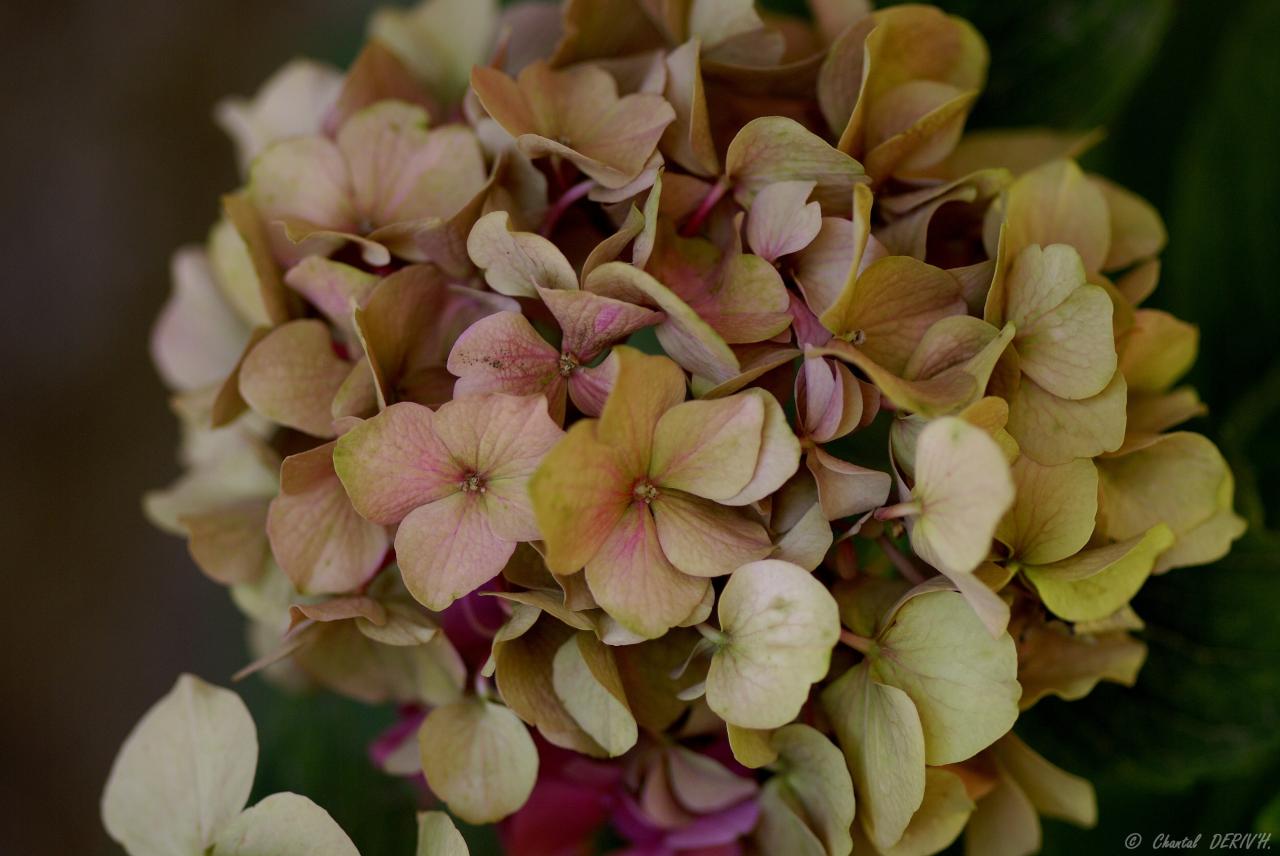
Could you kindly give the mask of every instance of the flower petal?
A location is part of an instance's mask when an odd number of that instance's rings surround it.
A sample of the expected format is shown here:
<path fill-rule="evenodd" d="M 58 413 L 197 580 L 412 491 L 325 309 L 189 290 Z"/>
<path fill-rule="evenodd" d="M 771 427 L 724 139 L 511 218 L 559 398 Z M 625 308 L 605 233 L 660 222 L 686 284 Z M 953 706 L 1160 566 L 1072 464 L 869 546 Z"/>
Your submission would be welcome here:
<path fill-rule="evenodd" d="M 944 270 L 906 256 L 889 256 L 873 263 L 822 317 L 823 324 L 839 336 L 853 336 L 864 353 L 893 373 L 900 373 L 928 329 L 936 322 L 949 316 L 965 314 L 966 307 L 956 278 Z"/>
<path fill-rule="evenodd" d="M 292 221 L 313 224 L 318 228 L 344 232 L 356 232 L 358 216 L 352 204 L 353 191 L 345 160 L 337 145 L 323 136 L 289 138 L 270 146 L 253 163 L 249 172 L 248 195 L 265 222 Z"/>
<path fill-rule="evenodd" d="M 456 461 L 434 431 L 434 415 L 427 407 L 402 401 L 349 431 L 338 440 L 333 456 L 336 471 L 357 510 L 367 519 L 387 525 L 397 523 L 416 507 L 441 499 L 457 490 L 465 477 L 462 465 Z"/>
<path fill-rule="evenodd" d="M 206 254 L 198 248 L 186 248 L 174 254 L 171 267 L 172 292 L 153 328 L 151 342 L 153 360 L 168 386 L 177 390 L 192 390 L 222 382 L 235 367 L 249 339 L 249 328 L 222 295 Z"/>
<path fill-rule="evenodd" d="M 725 639 L 713 656 L 707 679 L 707 704 L 728 723 L 747 728 L 776 728 L 794 719 L 808 697 L 811 684 L 825 676 L 840 630 L 838 607 L 824 585 L 800 567 L 773 559 L 750 563 L 734 571 L 721 594 L 716 610 Z"/>
<path fill-rule="evenodd" d="M 799 441 L 791 430 L 781 406 L 772 394 L 760 388 L 751 388 L 738 394 L 757 397 L 764 406 L 764 419 L 759 453 L 752 476 L 743 488 L 732 497 L 722 500 L 722 504 L 740 506 L 757 502 L 780 488 L 799 468 L 801 449 Z"/>
<path fill-rule="evenodd" d="M 390 540 L 383 526 L 365 519 L 355 511 L 334 468 L 334 442 L 286 458 L 281 468 L 281 492 L 271 503 L 267 520 L 267 531 L 276 560 L 300 592 L 335 593 L 354 589 L 370 577 L 381 564 Z"/>
<path fill-rule="evenodd" d="M 241 395 L 256 412 L 279 424 L 294 428 L 317 437 L 330 437 L 335 434 L 331 409 L 333 399 L 350 372 L 350 364 L 335 354 L 328 328 L 318 320 L 299 320 L 278 327 L 261 340 L 247 355 L 240 369 L 239 382 Z"/>
<path fill-rule="evenodd" d="M 413 509 L 402 521 L 395 537 L 396 555 L 406 587 L 415 598 L 433 611 L 443 610 L 458 598 L 470 593 L 498 574 L 515 549 L 515 542 L 501 538 L 491 528 L 484 499 L 478 493 L 460 491 Z"/>
<path fill-rule="evenodd" d="M 466 205 L 486 182 L 487 172 L 480 146 L 473 132 L 464 125 L 451 125 L 428 131 L 426 112 L 419 107 L 398 101 L 382 101 L 360 111 L 343 125 L 336 140 L 350 172 L 353 203 L 360 219 L 376 228 L 406 221 L 449 217 Z M 368 232 L 368 228 L 353 231 Z"/>
<path fill-rule="evenodd" d="M 626 338 L 637 330 L 663 321 L 661 313 L 630 303 L 601 296 L 587 291 L 539 289 L 539 294 L 563 331 L 562 352 L 573 356 L 580 364 L 591 361 L 610 345 Z"/>
<path fill-rule="evenodd" d="M 586 578 L 592 594 L 603 609 L 626 628 L 646 638 L 656 638 L 683 621 L 702 600 L 709 584 L 707 580 L 686 575 L 673 566 L 662 550 L 653 516 L 643 503 L 633 502 L 627 507 L 595 554 L 586 564 Z"/>
<path fill-rule="evenodd" d="M 285 792 L 271 794 L 236 817 L 220 830 L 212 851 L 222 856 L 256 856 L 267 853 L 277 856 L 359 856 L 358 850 L 346 834 L 326 811 L 305 796 Z"/>
<path fill-rule="evenodd" d="M 763 526 L 747 517 L 742 511 L 683 494 L 663 492 L 651 505 L 662 550 L 673 565 L 683 573 L 700 577 L 711 577 L 724 575 L 747 563 L 767 557 L 774 549 L 768 534 Z"/>
<path fill-rule="evenodd" d="M 497 292 L 512 296 L 534 297 L 539 288 L 577 290 L 578 281 L 573 269 L 555 244 L 537 234 L 514 231 L 511 227 L 509 214 L 504 211 L 494 211 L 479 219 L 467 237 L 467 250 L 472 261 L 484 271 L 485 281 Z"/>
<path fill-rule="evenodd" d="M 1025 376 L 1009 400 L 1008 430 L 1024 453 L 1044 465 L 1057 465 L 1082 457 L 1092 457 L 1118 449 L 1124 441 L 1126 420 L 1126 385 L 1123 374 L 1117 371 L 1106 387 L 1096 395 L 1082 400 L 1074 401 L 1053 395 Z"/>
<path fill-rule="evenodd" d="M 247 802 L 254 778 L 258 750 L 255 726 L 245 705 L 234 692 L 207 684 L 191 675 L 182 675 L 170 692 L 148 710 L 126 738 L 113 763 L 102 799 L 102 818 L 109 835 L 135 856 L 169 856 L 176 853 L 202 853 L 210 848 L 220 830 L 233 821 Z"/>
<path fill-rule="evenodd" d="M 765 415 L 762 399 L 757 396 L 740 394 L 721 399 L 690 401 L 679 404 L 664 413 L 655 428 L 649 474 L 658 488 L 684 491 L 712 500 L 728 500 L 744 488 L 752 477 L 759 454 Z"/>
<path fill-rule="evenodd" d="M 538 526 L 546 545 L 546 564 L 553 573 L 574 574 L 596 555 L 632 501 L 632 481 L 637 473 L 626 469 L 617 451 L 597 438 L 597 422 L 586 420 L 574 424 L 564 437 L 546 456 L 528 484 Z"/>
<path fill-rule="evenodd" d="M 548 450 L 563 436 L 563 432 L 548 416 L 546 399 L 540 395 L 518 396 L 490 394 L 456 399 L 445 404 L 435 413 L 433 426 L 436 435 L 449 451 L 454 461 L 488 480 L 525 479 L 532 473 Z"/>
<path fill-rule="evenodd" d="M 753 252 L 771 263 L 784 256 L 801 250 L 810 244 L 823 226 L 821 207 L 815 202 L 805 204 L 816 183 L 810 181 L 786 181 L 768 185 L 756 195 L 751 204 L 746 227 L 746 239 Z"/>
<path fill-rule="evenodd" d="M 1016 490 L 1016 501 L 997 529 L 996 538 L 1010 548 L 1011 557 L 1025 564 L 1047 564 L 1071 557 L 1085 547 L 1093 533 L 1098 509 L 1098 476 L 1096 468 L 1088 458 L 1046 468 L 1027 456 L 1021 456 L 1012 464 L 1012 474 Z"/>
<path fill-rule="evenodd" d="M 756 194 L 770 184 L 781 181 L 812 181 L 816 184 L 812 197 L 821 204 L 824 215 L 849 216 L 854 184 L 867 182 L 862 166 L 850 156 L 834 148 L 793 119 L 780 116 L 768 116 L 751 120 L 737 132 L 726 152 L 725 175 L 734 183 L 735 197 L 744 207 L 749 207 Z"/>
<path fill-rule="evenodd" d="M 911 492 L 921 505 L 920 515 L 911 522 L 910 540 L 916 554 L 938 569 L 951 573 L 967 573 L 977 567 L 990 551 L 995 528 L 1014 500 L 1014 487 L 1003 452 L 985 431 L 955 417 L 946 417 L 930 422 L 921 433 L 917 443 L 915 467 L 916 483 Z"/>
<path fill-rule="evenodd" d="M 813 447 L 806 459 L 808 468 L 815 479 L 822 509 L 829 522 L 865 513 L 883 505 L 887 499 L 892 485 L 892 477 L 887 473 L 860 467 L 834 457 L 818 447 Z"/>
<path fill-rule="evenodd" d="M 557 351 L 540 336 L 524 316 L 515 312 L 503 311 L 481 319 L 469 327 L 456 341 L 448 357 L 447 369 L 460 378 L 455 387 L 455 396 L 495 392 L 524 395 L 546 392 L 550 398 L 554 385 L 561 381 Z"/>

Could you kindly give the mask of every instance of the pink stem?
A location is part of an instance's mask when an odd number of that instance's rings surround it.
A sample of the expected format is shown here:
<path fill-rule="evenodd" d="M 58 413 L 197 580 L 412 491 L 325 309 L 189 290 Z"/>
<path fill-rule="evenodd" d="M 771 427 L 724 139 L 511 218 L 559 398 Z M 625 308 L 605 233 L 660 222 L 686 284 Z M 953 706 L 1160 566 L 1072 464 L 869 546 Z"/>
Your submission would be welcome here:
<path fill-rule="evenodd" d="M 909 516 L 919 514 L 920 510 L 919 504 L 915 502 L 906 502 L 880 508 L 875 511 L 874 515 L 875 519 L 881 521 L 895 519 Z"/>
<path fill-rule="evenodd" d="M 550 207 L 546 213 L 540 232 L 543 237 L 549 237 L 554 230 L 559 220 L 568 209 L 575 203 L 586 196 L 595 185 L 594 180 L 588 179 L 574 185 L 564 192 Z"/>
<path fill-rule="evenodd" d="M 696 235 L 711 212 L 730 187 L 729 182 L 722 177 L 708 192 L 704 197 L 698 207 L 681 229 L 680 234 L 684 237 L 692 237 Z"/>
<path fill-rule="evenodd" d="M 860 636 L 851 632 L 852 631 L 842 629 L 839 637 L 840 641 L 847 645 L 864 654 L 868 653 L 872 644 L 872 640 L 866 637 Z"/>

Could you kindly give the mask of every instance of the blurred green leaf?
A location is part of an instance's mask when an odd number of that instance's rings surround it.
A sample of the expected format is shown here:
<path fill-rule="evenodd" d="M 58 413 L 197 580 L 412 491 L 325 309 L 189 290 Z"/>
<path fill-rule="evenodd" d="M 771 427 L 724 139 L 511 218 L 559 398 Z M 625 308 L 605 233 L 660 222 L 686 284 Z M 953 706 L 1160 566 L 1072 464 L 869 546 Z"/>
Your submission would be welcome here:
<path fill-rule="evenodd" d="M 1246 390 L 1277 357 L 1273 325 L 1280 316 L 1280 289 L 1274 284 L 1280 267 L 1280 244 L 1273 233 L 1280 213 L 1280 159 L 1276 158 L 1277 128 L 1274 105 L 1280 102 L 1280 4 L 1267 0 L 1235 4 L 1218 52 L 1200 60 L 1210 81 L 1205 97 L 1194 103 L 1173 176 L 1174 186 L 1168 213 L 1171 242 L 1165 257 L 1164 280 L 1156 296 L 1172 311 L 1201 325 L 1203 347 L 1194 377 L 1211 407 L 1221 408 Z"/>
<path fill-rule="evenodd" d="M 1254 832 L 1267 833 L 1280 838 L 1280 792 L 1277 792 L 1273 799 L 1265 806 L 1256 819 L 1254 827 Z"/>
<path fill-rule="evenodd" d="M 1066 128 L 1086 128 L 1108 123 L 1123 109 L 1154 58 L 1172 16 L 1173 0 L 1027 0 L 1017 3 L 1001 3 L 988 0 L 944 0 L 935 4 L 970 21 L 987 40 L 992 54 L 988 84 L 976 108 L 971 125 L 998 127 L 1033 125 Z"/>

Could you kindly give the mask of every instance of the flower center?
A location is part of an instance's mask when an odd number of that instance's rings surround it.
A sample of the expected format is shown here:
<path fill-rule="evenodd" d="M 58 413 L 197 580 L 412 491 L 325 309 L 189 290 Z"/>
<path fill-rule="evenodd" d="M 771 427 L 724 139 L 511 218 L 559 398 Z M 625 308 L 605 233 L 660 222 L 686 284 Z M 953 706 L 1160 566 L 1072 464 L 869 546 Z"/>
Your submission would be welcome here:
<path fill-rule="evenodd" d="M 580 365 L 576 357 L 572 354 L 566 352 L 560 355 L 558 363 L 558 369 L 561 376 L 566 377 L 570 376 Z"/>
<path fill-rule="evenodd" d="M 486 488 L 484 479 L 478 474 L 473 472 L 468 474 L 460 484 L 461 491 L 468 493 L 485 493 Z"/>
<path fill-rule="evenodd" d="M 633 487 L 633 496 L 639 501 L 649 504 L 660 495 L 657 488 L 647 480 L 642 480 Z"/>

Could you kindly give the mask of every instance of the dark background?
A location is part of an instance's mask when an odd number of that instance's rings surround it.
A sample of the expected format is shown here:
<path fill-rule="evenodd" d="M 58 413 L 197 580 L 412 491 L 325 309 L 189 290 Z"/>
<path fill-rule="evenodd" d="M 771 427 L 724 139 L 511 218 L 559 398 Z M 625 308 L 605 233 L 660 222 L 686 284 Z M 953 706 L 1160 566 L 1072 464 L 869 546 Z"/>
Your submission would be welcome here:
<path fill-rule="evenodd" d="M 224 593 L 194 570 L 181 542 L 156 532 L 141 518 L 140 495 L 175 476 L 176 426 L 147 356 L 148 329 L 168 290 L 168 256 L 177 245 L 201 241 L 217 212 L 217 196 L 237 183 L 231 147 L 209 118 L 212 105 L 226 93 L 250 94 L 279 64 L 296 55 L 349 60 L 372 4 L 363 0 L 145 0 L 24 3 L 0 2 L 0 187 L 4 192 L 0 292 L 0 525 L 5 603 L 0 626 L 0 852 L 33 855 L 113 853 L 97 820 L 97 802 L 110 760 L 133 722 L 186 670 L 223 684 L 244 658 L 239 619 Z M 1207 833 L 1269 830 L 1280 834 L 1280 564 L 1266 509 L 1277 507 L 1280 289 L 1280 4 L 1269 0 L 1035 0 L 1014 4 L 959 0 L 940 4 L 972 19 L 994 48 L 990 87 L 974 117 L 974 125 L 1108 126 L 1111 134 L 1086 163 L 1145 195 L 1165 214 L 1171 238 L 1156 302 L 1202 325 L 1202 354 L 1194 376 L 1214 415 L 1195 426 L 1219 440 L 1238 474 L 1237 505 L 1254 527 L 1232 556 L 1210 569 L 1184 570 L 1150 583 L 1135 606 L 1150 623 L 1151 659 L 1136 690 L 1102 687 L 1082 703 L 1041 702 L 1018 729 L 1050 758 L 1098 782 L 1104 822 L 1088 834 L 1047 823 L 1049 852 L 1119 852 L 1126 832 Z M 252 683 L 244 687 L 266 747 L 258 787 L 306 792 L 331 811 L 369 856 L 412 852 L 407 790 L 368 771 L 359 740 L 386 719 L 333 700 L 287 701 Z"/>

